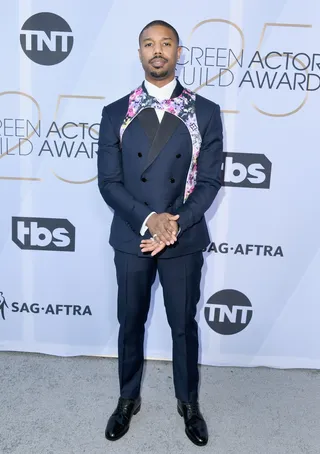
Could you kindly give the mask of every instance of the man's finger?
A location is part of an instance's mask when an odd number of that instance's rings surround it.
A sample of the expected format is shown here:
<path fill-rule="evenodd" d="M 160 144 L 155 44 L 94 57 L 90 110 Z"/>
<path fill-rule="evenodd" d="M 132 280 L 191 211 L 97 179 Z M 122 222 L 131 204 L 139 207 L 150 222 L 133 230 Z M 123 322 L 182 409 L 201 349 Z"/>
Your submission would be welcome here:
<path fill-rule="evenodd" d="M 170 235 L 171 237 L 175 237 L 178 230 L 176 221 L 170 221 L 164 225 L 167 231 Z"/>
<path fill-rule="evenodd" d="M 171 238 L 173 231 L 174 233 L 175 228 L 174 224 L 173 226 L 169 221 L 167 222 L 163 225 L 164 230 L 170 235 Z"/>
<path fill-rule="evenodd" d="M 178 220 L 180 216 L 178 215 L 170 215 L 169 217 L 168 215 L 168 220 L 171 221 L 176 221 Z"/>
<path fill-rule="evenodd" d="M 153 243 L 152 245 L 150 244 L 140 244 L 140 248 L 152 248 L 154 249 L 155 247 L 159 247 Z"/>
<path fill-rule="evenodd" d="M 155 249 L 151 254 L 151 256 L 154 256 L 163 250 L 164 247 L 159 247 Z"/>
<path fill-rule="evenodd" d="M 160 245 L 162 240 L 160 235 L 159 233 L 155 233 L 153 236 L 153 240 Z"/>
<path fill-rule="evenodd" d="M 177 240 L 176 236 L 176 232 L 173 228 L 173 233 L 169 233 L 167 230 L 163 229 L 154 235 L 153 238 L 154 242 L 155 242 L 160 246 L 164 243 L 165 245 L 170 246 L 170 244 L 175 244 L 173 243 Z M 141 240 L 144 241 L 146 240 Z"/>
<path fill-rule="evenodd" d="M 141 250 L 144 254 L 145 252 L 149 252 L 153 253 L 151 255 L 153 256 L 160 252 L 160 251 L 164 249 L 165 246 L 164 245 L 160 246 L 155 246 L 154 244 L 150 246 L 145 246 L 141 247 Z"/>
<path fill-rule="evenodd" d="M 173 216 L 165 212 L 165 216 L 164 216 L 160 219 L 159 220 L 158 227 L 166 228 L 166 229 L 170 230 L 172 229 L 172 225 L 171 225 L 170 221 L 172 217 Z"/>
<path fill-rule="evenodd" d="M 148 247 L 150 248 L 146 247 L 142 249 L 141 248 L 141 252 L 145 253 L 148 252 L 153 252 L 154 250 L 154 248 L 152 247 Z"/>
<path fill-rule="evenodd" d="M 159 243 L 160 243 L 160 240 L 159 240 L 157 232 L 153 229 L 150 229 L 149 227 L 149 231 L 152 236 L 153 237 L 149 239 L 153 239 L 151 240 L 156 241 Z M 144 241 L 143 239 L 142 241 Z"/>
<path fill-rule="evenodd" d="M 173 232 L 170 236 L 170 244 L 172 245 L 177 241 L 176 234 L 174 233 Z"/>
<path fill-rule="evenodd" d="M 152 239 L 147 239 L 149 240 L 141 240 L 141 243 L 140 244 L 150 245 L 155 243 L 156 242 Z"/>
<path fill-rule="evenodd" d="M 155 248 L 151 254 L 151 256 L 154 256 L 163 250 L 165 246 L 160 246 L 156 248 L 156 250 Z"/>
<path fill-rule="evenodd" d="M 159 246 L 154 243 L 152 244 L 140 244 L 140 248 L 153 248 L 153 249 Z"/>
<path fill-rule="evenodd" d="M 168 246 L 170 245 L 170 243 L 166 238 L 164 235 L 161 235 L 160 237 L 163 245 L 163 243 Z M 161 246 L 161 245 L 162 244 L 158 245 Z"/>
<path fill-rule="evenodd" d="M 170 235 L 170 244 L 174 244 L 174 243 L 176 240 L 176 232 L 174 231 L 170 232 L 167 233 Z"/>
<path fill-rule="evenodd" d="M 148 247 L 152 246 L 154 247 L 158 246 L 156 242 L 152 240 L 145 240 L 141 241 L 140 245 L 141 247 L 145 246 L 143 247 Z"/>
<path fill-rule="evenodd" d="M 165 223 L 164 226 L 165 230 L 169 232 L 170 236 L 171 235 L 174 229 L 174 228 L 170 223 L 170 221 L 169 221 Z"/>
<path fill-rule="evenodd" d="M 146 251 L 150 252 L 157 248 L 162 247 L 154 244 L 151 245 L 140 245 L 141 250 L 142 252 Z"/>
<path fill-rule="evenodd" d="M 166 245 L 170 245 L 171 236 L 172 235 L 168 233 L 164 225 L 163 224 L 160 228 L 160 233 L 159 237 Z"/>

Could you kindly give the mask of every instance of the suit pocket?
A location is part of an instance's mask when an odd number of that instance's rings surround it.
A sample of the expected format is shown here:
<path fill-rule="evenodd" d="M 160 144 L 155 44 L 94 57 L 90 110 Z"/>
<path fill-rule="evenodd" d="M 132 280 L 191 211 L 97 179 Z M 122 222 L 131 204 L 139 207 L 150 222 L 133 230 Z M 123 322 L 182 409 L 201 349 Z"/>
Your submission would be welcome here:
<path fill-rule="evenodd" d="M 112 237 L 116 238 L 120 241 L 122 242 L 126 242 L 131 241 L 133 237 L 137 236 L 128 223 L 118 216 L 114 216 L 114 218 L 111 227 L 111 233 Z"/>
<path fill-rule="evenodd" d="M 173 209 L 176 210 L 182 206 L 183 204 L 183 200 L 184 196 L 182 195 L 180 195 L 176 200 L 173 205 Z"/>

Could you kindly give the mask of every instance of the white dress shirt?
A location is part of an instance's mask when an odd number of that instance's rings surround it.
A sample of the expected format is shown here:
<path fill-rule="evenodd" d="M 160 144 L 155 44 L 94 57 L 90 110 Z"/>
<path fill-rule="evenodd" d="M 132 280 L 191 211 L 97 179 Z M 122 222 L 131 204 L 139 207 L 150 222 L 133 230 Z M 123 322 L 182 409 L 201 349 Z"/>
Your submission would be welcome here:
<path fill-rule="evenodd" d="M 177 82 L 175 78 L 173 80 L 166 85 L 160 88 L 145 80 L 145 87 L 148 92 L 149 95 L 154 97 L 160 101 L 162 101 L 166 99 L 170 99 L 171 96 L 176 86 Z M 159 120 L 160 123 L 163 117 L 164 113 L 164 111 L 163 110 L 155 109 L 157 115 Z"/>
<path fill-rule="evenodd" d="M 175 88 L 177 83 L 175 77 L 171 82 L 160 88 L 145 80 L 145 87 L 149 95 L 154 97 L 160 101 L 167 99 L 170 99 L 171 95 Z M 148 215 L 143 224 L 139 233 L 143 236 L 148 228 L 146 224 L 149 218 L 155 212 L 153 212 Z M 155 109 L 157 115 L 160 123 L 161 123 L 164 114 L 164 110 Z"/>

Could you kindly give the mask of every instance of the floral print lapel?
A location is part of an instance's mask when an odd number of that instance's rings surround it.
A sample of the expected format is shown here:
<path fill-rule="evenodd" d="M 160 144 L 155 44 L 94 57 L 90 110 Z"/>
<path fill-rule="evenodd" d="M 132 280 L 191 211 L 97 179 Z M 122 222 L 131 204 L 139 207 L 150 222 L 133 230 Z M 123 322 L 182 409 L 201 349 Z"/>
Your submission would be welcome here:
<path fill-rule="evenodd" d="M 198 125 L 195 109 L 196 94 L 184 88 L 181 94 L 177 97 L 161 101 L 151 96 L 141 86 L 132 92 L 129 98 L 129 103 L 128 110 L 120 130 L 120 143 L 126 129 L 134 118 L 144 109 L 149 108 L 156 108 L 167 112 L 176 116 L 182 120 L 188 129 L 192 142 L 192 157 L 187 177 L 184 195 L 184 203 L 196 187 L 197 167 L 197 161 L 201 146 L 202 140 Z"/>

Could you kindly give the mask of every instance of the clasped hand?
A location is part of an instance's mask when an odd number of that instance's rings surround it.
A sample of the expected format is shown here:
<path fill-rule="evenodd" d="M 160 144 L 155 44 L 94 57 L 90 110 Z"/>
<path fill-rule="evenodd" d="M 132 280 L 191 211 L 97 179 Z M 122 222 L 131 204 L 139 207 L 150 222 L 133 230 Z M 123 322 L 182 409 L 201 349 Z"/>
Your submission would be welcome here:
<path fill-rule="evenodd" d="M 154 214 L 148 219 L 147 224 L 148 229 L 152 236 L 149 240 L 142 240 L 140 246 L 142 252 L 151 252 L 151 256 L 154 256 L 164 249 L 167 246 L 173 245 L 177 240 L 178 227 L 177 220 L 179 219 L 179 215 L 174 215 L 167 213 L 163 213 L 159 214 Z"/>

